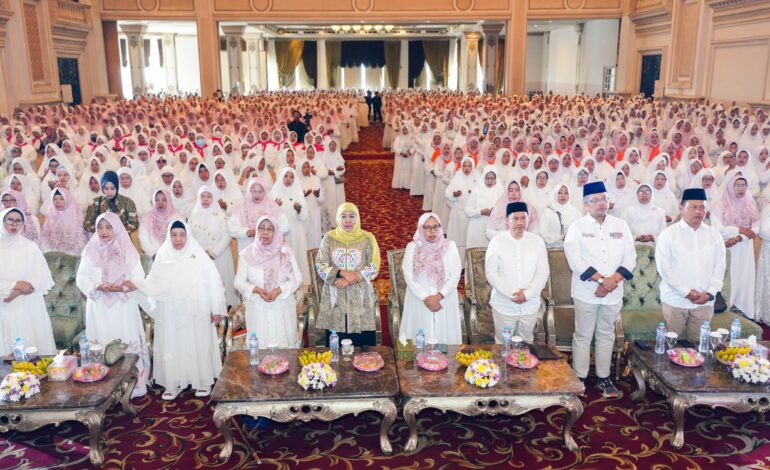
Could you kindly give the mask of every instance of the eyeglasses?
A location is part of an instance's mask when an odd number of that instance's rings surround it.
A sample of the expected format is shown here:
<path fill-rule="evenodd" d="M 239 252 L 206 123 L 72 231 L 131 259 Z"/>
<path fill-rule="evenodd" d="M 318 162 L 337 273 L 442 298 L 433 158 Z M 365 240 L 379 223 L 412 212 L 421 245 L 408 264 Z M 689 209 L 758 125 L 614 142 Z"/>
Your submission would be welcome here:
<path fill-rule="evenodd" d="M 647 195 L 651 195 L 653 193 L 649 190 L 640 190 L 636 192 L 639 194 Z"/>
<path fill-rule="evenodd" d="M 0 198 L 0 202 L 5 203 L 15 203 L 16 201 L 16 199 L 14 198 L 2 198 L 1 200 Z"/>
<path fill-rule="evenodd" d="M 437 231 L 441 229 L 441 225 L 423 225 L 423 229 L 428 232 Z"/>
<path fill-rule="evenodd" d="M 20 226 L 24 224 L 24 220 L 22 219 L 18 219 L 14 218 L 12 219 L 4 219 L 3 223 L 8 226 Z"/>
<path fill-rule="evenodd" d="M 588 204 L 592 205 L 596 204 L 600 202 L 608 203 L 609 202 L 609 198 L 607 197 L 601 197 L 603 198 L 594 199 L 590 199 L 588 200 Z"/>
<path fill-rule="evenodd" d="M 733 187 L 738 188 L 747 188 L 748 186 L 748 184 L 744 183 L 737 183 L 733 185 L 735 186 Z"/>

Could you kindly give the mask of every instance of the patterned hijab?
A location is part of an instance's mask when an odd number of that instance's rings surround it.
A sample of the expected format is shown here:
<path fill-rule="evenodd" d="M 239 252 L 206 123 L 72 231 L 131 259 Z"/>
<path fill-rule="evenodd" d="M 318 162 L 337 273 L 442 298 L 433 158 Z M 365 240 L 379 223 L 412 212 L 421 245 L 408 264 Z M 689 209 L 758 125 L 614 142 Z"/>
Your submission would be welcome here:
<path fill-rule="evenodd" d="M 416 232 L 414 233 L 413 240 L 416 245 L 413 261 L 413 272 L 415 277 L 424 272 L 429 280 L 432 287 L 439 289 L 445 281 L 445 274 L 443 256 L 447 251 L 449 244 L 448 240 L 444 237 L 444 233 L 439 216 L 434 213 L 425 213 L 419 218 Z M 435 219 L 439 225 L 439 229 L 438 238 L 433 242 L 429 242 L 425 236 L 423 228 L 425 224 L 431 217 Z"/>

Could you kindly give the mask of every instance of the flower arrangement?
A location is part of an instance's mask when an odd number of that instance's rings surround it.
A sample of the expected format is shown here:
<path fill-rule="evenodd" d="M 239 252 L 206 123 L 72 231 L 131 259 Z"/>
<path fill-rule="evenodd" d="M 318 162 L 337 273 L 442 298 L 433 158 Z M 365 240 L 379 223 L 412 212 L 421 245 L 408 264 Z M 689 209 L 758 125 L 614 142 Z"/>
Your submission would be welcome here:
<path fill-rule="evenodd" d="M 40 382 L 36 374 L 25 372 L 14 372 L 7 375 L 0 384 L 0 400 L 4 401 L 19 402 L 22 398 L 26 399 L 31 397 L 40 392 Z"/>
<path fill-rule="evenodd" d="M 304 365 L 298 377 L 298 384 L 305 390 L 313 389 L 318 390 L 333 386 L 337 383 L 337 376 L 335 371 L 328 364 L 321 362 L 315 362 Z"/>
<path fill-rule="evenodd" d="M 479 388 L 489 388 L 495 386 L 498 382 L 500 378 L 500 370 L 494 361 L 487 359 L 477 359 L 470 364 L 466 370 L 464 377 L 467 382 Z"/>
<path fill-rule="evenodd" d="M 764 384 L 770 382 L 770 361 L 753 355 L 746 355 L 738 357 L 734 360 L 732 372 L 734 378 L 753 384 Z"/>

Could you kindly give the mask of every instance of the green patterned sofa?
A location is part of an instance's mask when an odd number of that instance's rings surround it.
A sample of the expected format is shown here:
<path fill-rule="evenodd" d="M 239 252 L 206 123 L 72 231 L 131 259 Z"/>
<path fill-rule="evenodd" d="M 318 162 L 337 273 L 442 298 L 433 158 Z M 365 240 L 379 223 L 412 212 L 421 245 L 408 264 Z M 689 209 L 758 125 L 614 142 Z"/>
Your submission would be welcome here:
<path fill-rule="evenodd" d="M 464 310 L 467 330 L 468 342 L 476 344 L 494 343 L 494 323 L 492 309 L 489 303 L 492 289 L 486 278 L 485 265 L 486 248 L 471 248 L 466 251 L 466 265 L 465 269 L 467 284 L 465 290 Z M 534 334 L 537 343 L 545 343 L 546 337 L 542 314 L 536 324 Z"/>
<path fill-rule="evenodd" d="M 637 261 L 633 279 L 627 282 L 624 288 L 624 305 L 622 313 L 623 330 L 626 340 L 655 340 L 656 329 L 659 322 L 663 321 L 659 293 L 660 277 L 656 268 L 654 247 L 646 244 L 637 244 Z M 741 320 L 743 337 L 754 335 L 760 340 L 762 336 L 762 328 L 757 324 L 743 317 L 732 312 L 728 309 L 722 313 L 715 313 L 711 325 L 711 329 L 724 328 L 729 330 L 734 318 Z M 730 287 L 729 250 L 725 274 L 724 283 L 721 294 L 728 301 L 730 297 Z"/>
<path fill-rule="evenodd" d="M 400 324 L 407 288 L 403 274 L 402 265 L 405 249 L 387 251 L 389 271 L 391 283 L 390 291 L 388 294 L 388 323 L 391 341 L 394 348 L 399 334 Z M 464 318 L 461 322 L 462 340 L 464 343 L 468 343 L 467 326 L 466 322 Z M 460 311 L 462 311 L 463 300 L 463 296 L 459 295 Z"/>
<path fill-rule="evenodd" d="M 77 344 L 81 333 L 85 330 L 85 302 L 76 284 L 76 275 L 81 258 L 60 252 L 54 251 L 43 253 L 54 281 L 54 285 L 45 296 L 46 307 L 51 321 L 55 341 L 57 349 L 69 349 Z"/>

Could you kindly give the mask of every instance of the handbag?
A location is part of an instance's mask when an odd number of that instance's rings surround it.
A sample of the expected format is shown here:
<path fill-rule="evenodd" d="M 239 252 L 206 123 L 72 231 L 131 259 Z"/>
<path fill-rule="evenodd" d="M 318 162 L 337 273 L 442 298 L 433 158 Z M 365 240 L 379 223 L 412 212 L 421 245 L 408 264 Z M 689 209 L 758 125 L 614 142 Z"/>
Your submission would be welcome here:
<path fill-rule="evenodd" d="M 339 176 L 335 175 L 334 174 L 334 178 L 335 184 L 343 184 L 345 183 L 345 179 L 344 175 Z"/>
<path fill-rule="evenodd" d="M 106 365 L 113 365 L 122 359 L 128 346 L 126 343 L 122 343 L 120 339 L 116 339 L 111 342 L 105 347 L 104 354 L 104 361 Z"/>

